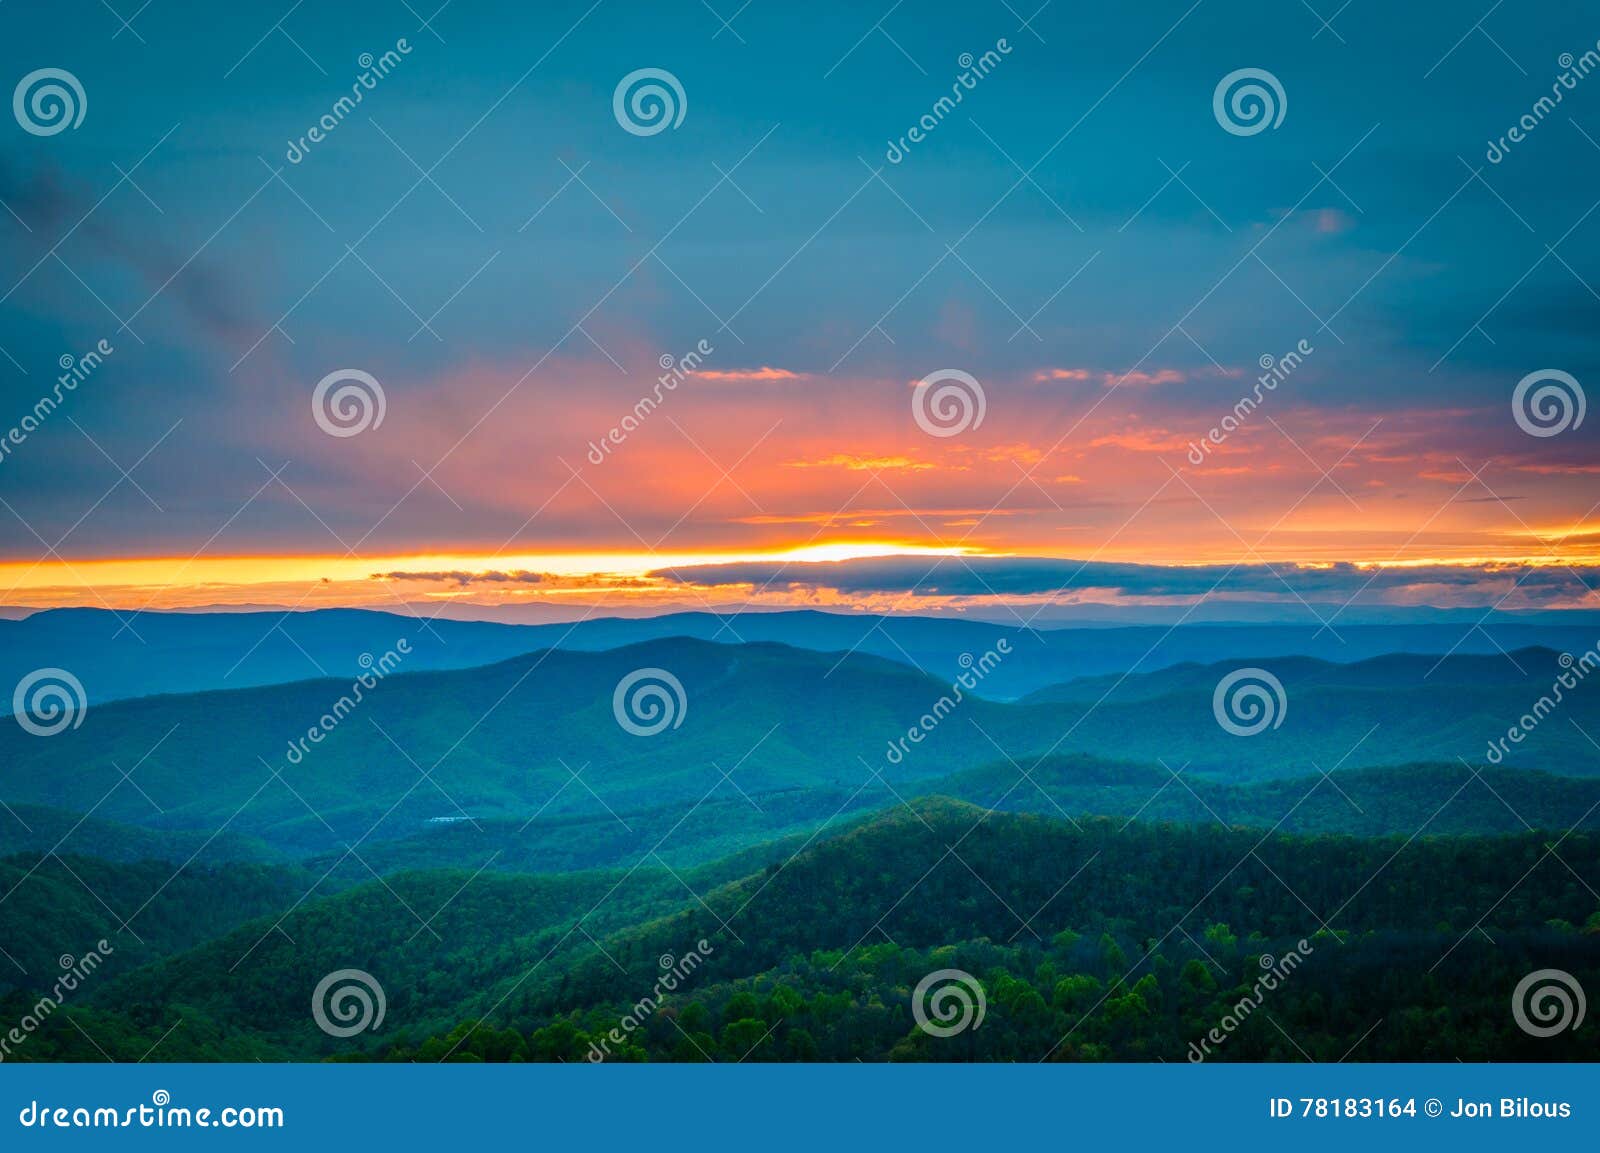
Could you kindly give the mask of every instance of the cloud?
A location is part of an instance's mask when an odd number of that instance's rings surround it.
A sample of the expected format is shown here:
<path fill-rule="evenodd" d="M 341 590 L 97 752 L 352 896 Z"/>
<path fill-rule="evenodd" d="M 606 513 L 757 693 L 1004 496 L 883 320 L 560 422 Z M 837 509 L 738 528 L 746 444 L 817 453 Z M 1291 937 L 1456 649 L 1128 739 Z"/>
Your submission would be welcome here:
<path fill-rule="evenodd" d="M 188 254 L 163 239 L 157 231 L 143 224 L 130 225 L 100 207 L 106 196 L 97 199 L 86 187 L 49 166 L 23 173 L 0 156 L 0 197 L 38 240 L 53 233 L 80 236 L 79 253 L 133 272 L 151 293 L 138 313 L 160 298 L 172 301 L 188 320 L 209 336 L 234 346 L 255 334 L 239 292 L 240 278 L 229 276 L 197 251 Z M 87 264 L 81 254 L 74 264 Z"/>
<path fill-rule="evenodd" d="M 1084 382 L 1096 379 L 1107 388 L 1122 385 L 1158 385 L 1187 382 L 1188 374 L 1178 369 L 1166 368 L 1151 371 L 1133 370 L 1123 373 L 1083 368 L 1064 368 L 1056 367 L 1041 370 L 1035 373 L 1033 379 L 1037 382 L 1063 381 Z M 1224 370 L 1222 375 L 1238 375 L 1230 370 Z"/>
<path fill-rule="evenodd" d="M 1154 385 L 1186 382 L 1187 375 L 1175 369 L 1162 369 L 1153 372 L 1131 371 L 1120 375 L 1111 373 L 1106 373 L 1103 382 L 1109 387 L 1115 384 Z"/>
<path fill-rule="evenodd" d="M 905 456 L 854 456 L 843 452 L 815 460 L 797 460 L 785 462 L 787 468 L 841 468 L 851 471 L 926 471 L 940 467 L 930 462 L 921 461 Z"/>
<path fill-rule="evenodd" d="M 911 508 L 902 506 L 897 508 L 868 508 L 809 513 L 779 514 L 758 514 L 734 518 L 736 523 L 754 525 L 840 525 L 901 519 L 932 519 L 956 517 L 963 518 L 972 517 L 986 520 L 1017 516 L 1029 510 L 1012 508 L 936 507 Z"/>
<path fill-rule="evenodd" d="M 718 371 L 712 370 L 700 370 L 691 374 L 698 379 L 719 382 L 764 382 L 801 379 L 801 375 L 791 371 L 767 366 L 763 366 L 757 369 L 729 370 Z"/>
<path fill-rule="evenodd" d="M 1322 208 L 1313 213 L 1315 231 L 1320 234 L 1338 234 L 1349 230 L 1355 226 L 1354 219 L 1338 208 Z"/>
<path fill-rule="evenodd" d="M 453 583 L 459 588 L 478 583 L 501 583 L 534 584 L 543 583 L 547 578 L 546 574 L 523 570 L 472 572 L 461 570 L 442 571 L 398 571 L 372 574 L 368 579 L 391 581 L 399 580 L 438 583 Z"/>
<path fill-rule="evenodd" d="M 1189 445 L 1189 440 L 1166 429 L 1154 428 L 1146 430 L 1131 430 L 1097 437 L 1090 441 L 1090 448 L 1115 447 L 1134 452 L 1149 453 L 1168 453 L 1185 451 Z"/>
<path fill-rule="evenodd" d="M 1591 463 L 1579 464 L 1542 463 L 1538 464 L 1519 464 L 1511 466 L 1518 471 L 1544 475 L 1587 475 L 1600 474 L 1600 464 Z"/>
<path fill-rule="evenodd" d="M 1036 557 L 900 557 L 805 563 L 747 562 L 658 570 L 648 575 L 659 579 L 703 586 L 753 585 L 790 590 L 828 590 L 847 595 L 912 595 L 923 597 L 1045 596 L 1092 593 L 1141 598 L 1301 599 L 1342 604 L 1357 596 L 1384 603 L 1495 604 L 1515 588 L 1527 603 L 1571 603 L 1600 588 L 1600 565 L 1440 565 L 1364 567 L 1348 563 L 1316 566 L 1250 564 L 1178 566 L 1089 561 Z"/>

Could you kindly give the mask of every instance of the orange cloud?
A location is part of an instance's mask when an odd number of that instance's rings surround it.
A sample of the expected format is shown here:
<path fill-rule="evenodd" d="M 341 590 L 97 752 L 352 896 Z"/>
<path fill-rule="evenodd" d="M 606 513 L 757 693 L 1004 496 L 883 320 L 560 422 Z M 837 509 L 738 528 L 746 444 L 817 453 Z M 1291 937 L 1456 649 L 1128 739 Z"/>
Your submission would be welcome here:
<path fill-rule="evenodd" d="M 1133 452 L 1162 453 L 1186 450 L 1189 442 L 1184 438 L 1165 429 L 1150 429 L 1107 434 L 1096 438 L 1090 442 L 1090 447 L 1119 447 Z"/>
<path fill-rule="evenodd" d="M 939 467 L 930 462 L 916 460 L 906 456 L 860 457 L 838 452 L 830 456 L 814 460 L 795 460 L 784 462 L 786 468 L 841 468 L 852 471 L 926 471 Z"/>
<path fill-rule="evenodd" d="M 1542 475 L 1581 475 L 1600 474 L 1600 464 L 1521 464 L 1513 466 L 1517 471 L 1526 472 Z"/>
<path fill-rule="evenodd" d="M 1151 371 L 1131 371 L 1126 373 L 1092 370 L 1085 368 L 1051 368 L 1037 371 L 1033 378 L 1036 382 L 1063 381 L 1083 382 L 1098 378 L 1104 386 L 1111 387 L 1120 384 L 1143 385 L 1155 385 L 1186 382 L 1188 376 L 1182 371 L 1168 368 Z"/>
<path fill-rule="evenodd" d="M 729 370 L 722 371 L 706 370 L 696 371 L 692 375 L 698 379 L 721 382 L 763 382 L 800 379 L 800 375 L 791 371 L 767 366 L 763 366 L 757 369 Z"/>
<path fill-rule="evenodd" d="M 1173 369 L 1163 369 L 1152 372 L 1134 371 L 1123 374 L 1105 373 L 1102 381 L 1109 388 L 1117 383 L 1139 385 L 1155 385 L 1185 382 L 1187 378 L 1184 373 Z"/>

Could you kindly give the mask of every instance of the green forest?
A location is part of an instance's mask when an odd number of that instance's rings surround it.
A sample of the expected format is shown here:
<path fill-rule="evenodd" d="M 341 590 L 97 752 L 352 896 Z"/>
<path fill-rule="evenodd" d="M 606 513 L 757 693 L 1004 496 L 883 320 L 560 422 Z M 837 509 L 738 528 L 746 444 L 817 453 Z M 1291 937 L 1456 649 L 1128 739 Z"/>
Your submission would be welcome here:
<path fill-rule="evenodd" d="M 286 742 L 348 687 L 320 680 L 122 700 L 95 706 L 91 722 L 44 740 L 0 727 L 0 1057 L 7 1061 L 1520 1061 L 1600 1059 L 1594 1027 L 1531 1032 L 1517 993 L 1526 976 L 1554 970 L 1579 987 L 1600 988 L 1600 755 L 1585 739 L 1600 710 L 1581 693 L 1503 764 L 1476 755 L 1547 686 L 1556 654 L 1384 656 L 1342 665 L 1300 657 L 1279 662 L 1294 721 L 1246 741 L 1215 720 L 1211 689 L 1228 666 L 1192 664 L 1044 686 L 1022 700 L 951 699 L 949 684 L 885 657 L 678 638 L 607 651 L 530 653 L 486 666 L 395 674 L 303 756 L 285 757 Z M 692 704 L 687 723 L 641 739 L 616 723 L 611 692 L 631 668 L 670 665 Z"/>
<path fill-rule="evenodd" d="M 415 871 L 328 890 L 282 914 L 264 911 L 316 876 L 300 869 L 227 863 L 187 874 L 183 892 L 167 889 L 138 921 L 143 943 L 122 943 L 88 995 L 51 1015 L 12 1060 L 135 1059 L 156 1046 L 163 1060 L 587 1060 L 628 1017 L 637 1025 L 601 1050 L 605 1060 L 1190 1060 L 1191 1047 L 1246 1001 L 1270 958 L 1304 952 L 1299 964 L 1204 1057 L 1209 1060 L 1595 1060 L 1593 1030 L 1537 1040 L 1515 1026 L 1509 992 L 1528 969 L 1555 966 L 1586 980 L 1600 977 L 1600 912 L 1583 878 L 1600 868 L 1600 835 L 1532 835 L 1368 837 L 1000 813 L 941 798 L 913 801 L 732 878 L 755 861 L 723 862 L 682 872 L 661 867 L 549 875 Z M 351 1040 L 329 1038 L 306 1013 L 319 977 L 353 962 L 380 980 L 389 997 L 385 1025 Z M 17 857 L 5 862 L 8 878 L 34 867 L 45 882 L 2 906 L 9 941 L 18 917 L 94 922 L 94 901 L 72 883 L 92 862 Z M 913 988 L 927 972 L 955 967 L 973 975 L 986 993 L 983 1023 L 947 1039 L 919 1030 L 910 1009 Z M 678 989 L 640 1011 L 666 959 L 705 941 L 705 957 Z M 139 892 L 147 865 L 89 875 L 112 900 Z M 5 1016 L 26 1016 L 35 994 L 20 985 L 0 1000 Z M 52 957 L 25 955 L 23 966 L 48 974 Z M 100 909 L 99 930 L 118 936 L 110 911 Z M 443 909 L 421 932 L 416 910 Z M 1508 871 L 1524 879 L 1506 894 Z"/>

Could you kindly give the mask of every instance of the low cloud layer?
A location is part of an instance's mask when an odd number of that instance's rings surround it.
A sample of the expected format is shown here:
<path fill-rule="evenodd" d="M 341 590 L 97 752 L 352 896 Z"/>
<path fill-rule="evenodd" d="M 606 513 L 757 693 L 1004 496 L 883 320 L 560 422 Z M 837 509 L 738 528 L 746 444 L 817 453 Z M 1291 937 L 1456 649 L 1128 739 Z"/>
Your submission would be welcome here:
<path fill-rule="evenodd" d="M 474 584 L 541 584 L 547 579 L 545 574 L 522 570 L 473 572 L 462 570 L 442 571 L 397 571 L 382 573 L 373 573 L 371 580 L 433 582 L 449 583 L 461 587 L 467 587 Z"/>
<path fill-rule="evenodd" d="M 1511 566 L 1435 565 L 1381 568 L 1342 563 L 1315 567 L 1258 564 L 1179 566 L 1112 563 L 1050 558 L 939 557 L 888 557 L 809 563 L 747 562 L 658 570 L 653 577 L 701 586 L 751 585 L 771 591 L 825 590 L 847 595 L 908 595 L 920 597 L 1077 597 L 1089 594 L 1120 598 L 1162 598 L 1299 599 L 1323 603 L 1344 603 L 1356 598 L 1368 603 L 1533 606 L 1575 605 L 1600 589 L 1600 566 Z"/>

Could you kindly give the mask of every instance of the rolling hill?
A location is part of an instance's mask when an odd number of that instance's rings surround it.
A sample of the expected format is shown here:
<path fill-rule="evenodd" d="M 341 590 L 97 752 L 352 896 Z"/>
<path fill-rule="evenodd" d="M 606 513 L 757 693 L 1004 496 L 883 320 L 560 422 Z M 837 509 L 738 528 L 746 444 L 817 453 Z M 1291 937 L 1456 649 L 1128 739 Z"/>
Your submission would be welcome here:
<path fill-rule="evenodd" d="M 540 868 L 613 864 L 673 833 L 669 848 L 697 861 L 808 828 L 838 808 L 890 804 L 890 789 L 925 788 L 953 773 L 986 768 L 1011 785 L 1045 755 L 1079 754 L 1128 765 L 1113 797 L 1062 780 L 1063 800 L 1087 811 L 1131 812 L 1174 771 L 1219 785 L 1320 777 L 1323 770 L 1483 762 L 1486 744 L 1533 707 L 1558 664 L 1547 650 L 1525 650 L 1508 657 L 1393 657 L 1343 666 L 1303 660 L 1279 662 L 1288 706 L 1281 725 L 1244 738 L 1222 728 L 1213 711 L 1213 688 L 1232 665 L 1187 666 L 1121 679 L 1108 696 L 1099 683 L 1059 691 L 1081 699 L 1008 704 L 968 696 L 957 703 L 949 685 L 896 663 L 861 654 L 838 656 L 768 644 L 738 646 L 674 638 L 593 653 L 550 650 L 475 669 L 391 674 L 346 713 L 339 704 L 351 683 L 319 680 L 233 691 L 156 697 L 92 706 L 82 726 L 45 738 L 0 726 L 0 800 L 151 830 L 256 839 L 291 857 L 341 853 L 350 844 L 466 837 L 486 824 L 527 832 L 545 847 L 501 846 Z M 1583 683 L 1505 759 L 1505 765 L 1571 778 L 1599 776 L 1600 688 Z M 651 667 L 671 670 L 685 691 L 679 723 L 651 736 L 633 735 L 613 715 L 614 689 L 633 671 Z M 1573 807 L 1578 795 L 1541 802 L 1508 785 L 1513 806 L 1552 820 Z M 1259 795 L 1251 802 L 1213 801 L 1253 822 L 1283 815 Z M 0 814 L 0 846 L 49 848 L 12 825 L 28 822 Z M 579 845 L 559 822 L 588 817 L 602 829 L 594 843 Z M 1419 790 L 1405 782 L 1403 812 L 1414 816 Z M 716 800 L 721 824 L 694 810 Z"/>
<path fill-rule="evenodd" d="M 1151 672 L 1178 664 L 1304 656 L 1345 664 L 1391 653 L 1490 655 L 1533 646 L 1577 653 L 1594 646 L 1597 627 L 1585 618 L 1559 624 L 1495 615 L 1479 623 L 1339 624 L 1334 632 L 1298 625 L 1194 624 L 1176 626 L 1032 627 L 1025 617 L 996 623 L 965 619 L 813 611 L 679 612 L 644 618 L 595 617 L 570 623 L 521 625 L 428 616 L 426 606 L 404 606 L 410 611 L 386 612 L 348 609 L 118 614 L 98 609 L 58 609 L 0 622 L 0 684 L 13 684 L 37 667 L 59 667 L 75 673 L 91 702 L 298 681 L 319 676 L 354 676 L 362 653 L 377 657 L 405 638 L 412 650 L 404 664 L 409 671 L 470 668 L 550 647 L 593 652 L 676 636 L 730 644 L 771 642 L 821 652 L 858 652 L 900 662 L 948 681 L 960 674 L 963 656 L 975 658 L 1006 638 L 1013 651 L 985 682 L 980 695 L 1012 700 L 1076 678 Z"/>
<path fill-rule="evenodd" d="M 720 883 L 696 874 L 674 895 L 668 874 L 578 874 L 556 879 L 452 873 L 405 874 L 304 903 L 284 917 L 260 919 L 166 959 L 115 976 L 66 1012 L 109 1053 L 139 1053 L 161 1038 L 161 1060 L 325 1057 L 582 1059 L 591 1038 L 615 1025 L 671 958 L 698 948 L 704 964 L 624 1048 L 622 1059 L 739 1059 L 774 1041 L 756 1060 L 808 1055 L 836 1059 L 1183 1058 L 1184 1048 L 1265 966 L 1259 955 L 1298 948 L 1306 962 L 1272 998 L 1281 1029 L 1315 1052 L 1348 1053 L 1359 1043 L 1370 1060 L 1416 1045 L 1412 1030 L 1430 1020 L 1437 1041 L 1478 1057 L 1593 1059 L 1597 1039 L 1577 1030 L 1536 1050 L 1503 1011 L 1501 986 L 1531 954 L 1558 960 L 1583 980 L 1600 976 L 1600 935 L 1581 931 L 1594 906 L 1579 877 L 1600 867 L 1600 842 L 1590 833 L 1565 838 L 1558 861 L 1537 834 L 1478 840 L 1314 837 L 1087 822 L 988 812 L 945 799 L 919 800 L 746 877 Z M 996 1021 L 947 1047 L 932 1044 L 910 1021 L 908 987 L 933 967 L 959 965 L 982 976 Z M 312 988 L 326 973 L 354 965 L 387 989 L 386 1024 L 355 1039 L 329 1038 L 305 1012 Z M 1246 1056 L 1283 1042 L 1261 1021 L 1227 1055 Z M 58 1023 L 36 1052 L 66 1055 L 84 1044 Z M 1420 962 L 1380 982 L 1384 956 Z M 1508 866 L 1525 878 L 1510 895 L 1503 886 Z"/>

